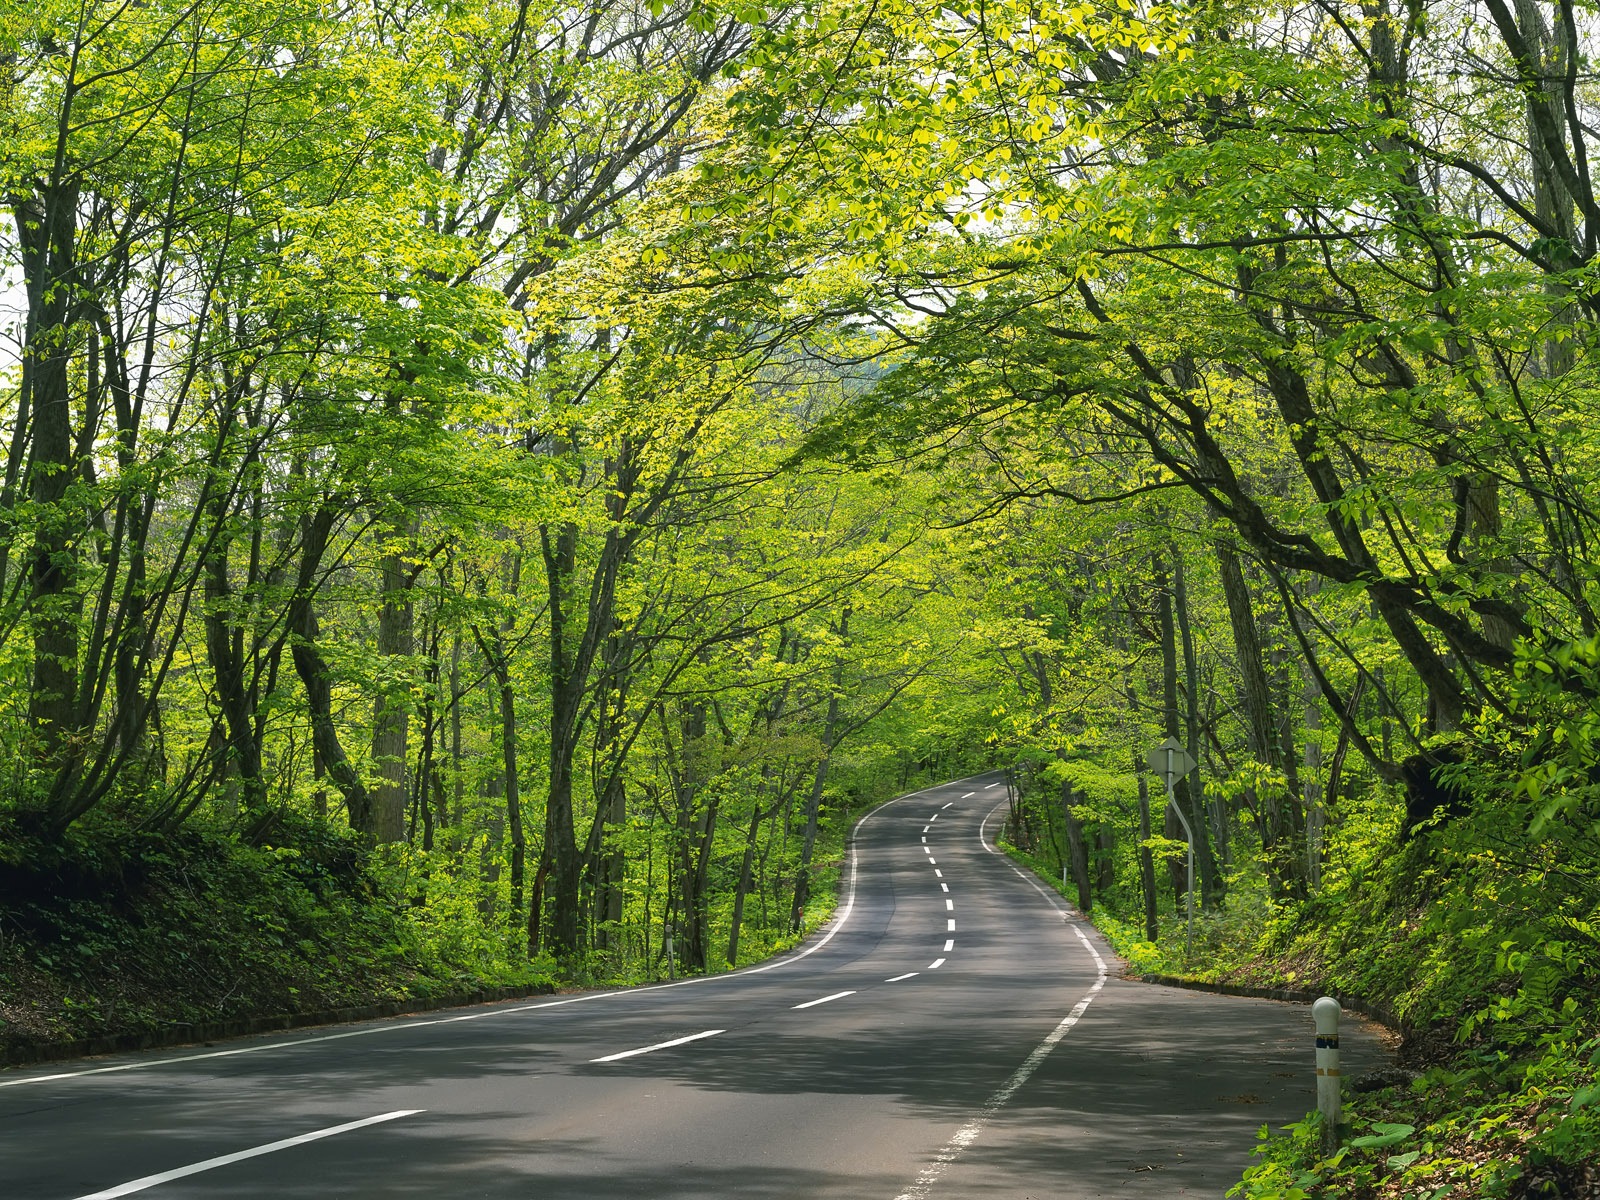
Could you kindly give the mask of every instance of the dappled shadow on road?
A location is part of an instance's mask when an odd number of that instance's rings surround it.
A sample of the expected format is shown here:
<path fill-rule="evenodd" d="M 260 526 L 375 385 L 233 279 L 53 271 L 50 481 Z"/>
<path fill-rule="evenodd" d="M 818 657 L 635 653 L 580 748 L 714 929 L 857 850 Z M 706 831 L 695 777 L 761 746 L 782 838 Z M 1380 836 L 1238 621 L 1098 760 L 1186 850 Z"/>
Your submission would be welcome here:
<path fill-rule="evenodd" d="M 569 1051 L 534 1045 L 462 1045 L 371 1056 L 385 1062 L 281 1081 L 306 1106 L 372 1090 L 403 1106 L 407 1091 L 458 1098 L 465 1112 L 441 1108 L 387 1127 L 341 1136 L 336 1152 L 297 1150 L 250 1173 L 215 1172 L 162 1195 L 219 1197 L 442 1196 L 528 1197 L 858 1197 L 895 1195 L 1003 1082 L 1060 1014 L 1029 1008 L 1036 1001 L 1061 1007 L 1061 988 L 1018 981 L 999 1011 L 987 987 L 984 1008 L 940 1020 L 936 1037 L 903 993 L 905 1013 L 889 1017 L 881 1002 L 874 1025 L 776 1023 L 624 1063 L 573 1065 Z M 1077 1025 L 945 1175 L 940 1194 L 965 1197 L 1219 1196 L 1238 1178 L 1259 1126 L 1296 1119 L 1312 1105 L 1310 1026 L 1303 1007 L 1202 995 L 1113 981 Z M 836 1103 L 909 1118 L 925 1128 L 928 1145 L 907 1147 L 911 1165 L 872 1176 L 829 1169 L 824 1163 L 767 1165 L 764 1145 L 741 1146 L 732 1123 L 714 1164 L 704 1161 L 704 1143 L 638 1128 L 608 1108 L 616 1079 L 627 1076 L 643 1091 L 659 1089 L 684 1122 L 695 1113 L 782 1111 L 783 1098 L 830 1093 Z M 189 1160 L 173 1145 L 187 1140 L 179 1127 L 161 1131 L 168 1162 L 201 1159 L 231 1139 L 212 1120 Z M 1376 1040 L 1356 1030 L 1348 1040 L 1347 1060 L 1355 1071 L 1383 1059 Z M 534 1078 L 559 1072 L 566 1099 L 545 1103 Z M 247 1143 L 258 1128 L 241 1113 L 237 1137 Z M 964 981 L 952 976 L 937 985 L 959 995 Z"/>
<path fill-rule="evenodd" d="M 263 1160 L 249 1173 L 224 1170 L 161 1189 L 168 1200 L 215 1198 L 234 1200 L 328 1200 L 338 1197 L 447 1200 L 472 1197 L 513 1200 L 703 1200 L 707 1197 L 736 1196 L 760 1200 L 790 1200 L 797 1197 L 893 1196 L 903 1181 L 887 1176 L 846 1176 L 823 1169 L 777 1168 L 754 1165 L 713 1165 L 663 1158 L 655 1162 L 618 1161 L 614 1153 L 615 1130 L 597 1129 L 592 1137 L 529 1140 L 483 1136 L 483 1118 L 464 1118 L 431 1124 L 425 1133 L 407 1132 L 397 1125 L 382 1133 L 352 1135 L 334 1154 L 298 1154 L 278 1162 Z M 316 1171 L 306 1170 L 311 1160 L 321 1160 Z"/>

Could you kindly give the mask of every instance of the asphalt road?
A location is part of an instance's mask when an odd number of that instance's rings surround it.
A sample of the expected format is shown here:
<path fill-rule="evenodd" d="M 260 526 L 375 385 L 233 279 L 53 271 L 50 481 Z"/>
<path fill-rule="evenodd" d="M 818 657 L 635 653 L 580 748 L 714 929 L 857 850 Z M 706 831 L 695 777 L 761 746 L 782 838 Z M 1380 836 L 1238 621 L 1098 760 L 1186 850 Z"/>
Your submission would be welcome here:
<path fill-rule="evenodd" d="M 1171 990 L 1119 979 L 1111 951 L 1091 928 L 991 847 L 1003 789 L 989 775 L 926 790 L 877 809 L 855 832 L 846 896 L 833 923 L 797 953 L 752 970 L 661 986 L 522 1002 L 0 1074 L 0 1199 L 9 1200 L 356 1197 L 545 1199 L 635 1197 L 1035 1198 L 1221 1196 L 1240 1173 L 1260 1124 L 1294 1120 L 1313 1104 L 1311 1023 L 1305 1007 Z M 1371 1028 L 1349 1021 L 1344 1037 L 1346 1074 L 1384 1061 Z"/>

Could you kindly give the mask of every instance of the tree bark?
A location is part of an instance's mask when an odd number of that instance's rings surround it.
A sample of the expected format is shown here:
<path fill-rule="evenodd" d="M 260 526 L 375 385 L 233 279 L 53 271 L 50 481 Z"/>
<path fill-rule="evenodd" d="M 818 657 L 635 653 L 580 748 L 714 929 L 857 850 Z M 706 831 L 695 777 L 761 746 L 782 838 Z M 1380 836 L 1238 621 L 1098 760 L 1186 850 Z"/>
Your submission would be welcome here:
<path fill-rule="evenodd" d="M 364 831 L 376 845 L 403 841 L 406 834 L 404 817 L 409 791 L 407 784 L 409 725 L 409 704 L 402 685 L 396 685 L 389 670 L 374 699 L 372 743 L 372 760 L 376 778 L 371 794 L 371 828 Z M 389 524 L 385 531 L 388 544 L 380 560 L 382 599 L 378 614 L 376 650 L 381 659 L 409 659 L 414 651 L 414 610 L 411 579 L 399 547 L 408 543 L 414 534 L 415 520 L 407 517 Z"/>
<path fill-rule="evenodd" d="M 1159 932 L 1156 885 L 1153 856 L 1148 844 L 1152 836 L 1151 816 L 1148 789 L 1148 776 L 1141 772 L 1138 776 L 1140 835 L 1139 862 L 1144 909 L 1145 931 L 1146 940 L 1152 943 L 1158 942 Z"/>
<path fill-rule="evenodd" d="M 1092 892 L 1086 843 L 1083 825 L 1075 810 L 1075 794 L 1071 784 L 1067 782 L 1062 789 L 1062 804 L 1068 841 L 1069 865 L 1078 896 L 1078 908 L 1086 914 L 1092 910 Z"/>
<path fill-rule="evenodd" d="M 78 590 L 80 512 L 66 502 L 75 475 L 69 378 L 78 191 L 74 185 L 49 186 L 14 205 L 27 301 L 20 412 L 31 410 L 31 448 L 26 475 L 37 521 L 30 559 L 31 584 L 29 604 L 33 635 L 33 661 L 28 715 L 44 762 L 62 769 L 71 752 L 78 688 L 79 631 L 82 597 Z"/>

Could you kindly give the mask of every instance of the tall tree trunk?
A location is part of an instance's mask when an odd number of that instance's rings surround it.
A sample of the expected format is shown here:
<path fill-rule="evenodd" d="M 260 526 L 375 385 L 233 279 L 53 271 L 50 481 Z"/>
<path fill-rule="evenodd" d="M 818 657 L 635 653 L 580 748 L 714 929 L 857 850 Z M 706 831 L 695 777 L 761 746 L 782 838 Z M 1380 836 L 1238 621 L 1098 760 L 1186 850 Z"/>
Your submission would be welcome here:
<path fill-rule="evenodd" d="M 511 848 L 510 877 L 511 899 L 510 922 L 519 929 L 525 925 L 524 900 L 526 845 L 520 802 L 520 787 L 517 754 L 517 731 L 515 697 L 508 671 L 503 666 L 499 676 L 502 750 L 502 757 L 505 774 L 505 795 L 507 830 Z"/>
<path fill-rule="evenodd" d="M 1092 907 L 1092 892 L 1086 844 L 1083 824 L 1075 810 L 1075 794 L 1071 783 L 1064 783 L 1062 789 L 1062 804 L 1068 841 L 1069 865 L 1078 896 L 1077 904 L 1081 912 L 1088 913 Z"/>
<path fill-rule="evenodd" d="M 752 870 L 758 838 L 758 831 L 764 815 L 758 798 L 748 831 L 733 903 L 729 941 L 726 958 L 729 968 L 737 965 L 739 940 L 746 897 L 751 887 Z"/>
<path fill-rule="evenodd" d="M 1196 864 L 1204 907 L 1215 908 L 1220 904 L 1224 893 L 1223 879 L 1217 868 L 1210 836 L 1210 826 L 1199 768 L 1200 760 L 1199 673 L 1191 622 L 1185 565 L 1182 555 L 1173 548 L 1173 598 L 1181 644 L 1184 672 L 1186 748 L 1195 765 L 1185 778 L 1182 800 L 1196 836 Z"/>
<path fill-rule="evenodd" d="M 1219 540 L 1214 543 L 1224 595 L 1228 607 L 1240 677 L 1241 700 L 1249 744 L 1254 759 L 1280 773 L 1285 771 L 1282 742 L 1272 712 L 1271 690 L 1263 661 L 1260 635 L 1250 594 L 1235 552 L 1225 541 Z M 1285 806 L 1298 803 L 1298 799 L 1274 788 L 1268 795 L 1255 797 L 1261 813 L 1260 823 L 1269 887 L 1275 896 L 1292 895 L 1302 890 L 1299 885 L 1298 857 L 1291 848 L 1279 844 L 1279 831 L 1287 824 L 1281 814 Z"/>
<path fill-rule="evenodd" d="M 462 641 L 460 634 L 456 632 L 453 636 L 449 679 L 450 699 L 452 793 L 453 802 L 447 816 L 441 813 L 441 822 L 452 826 L 460 824 L 464 818 L 465 778 L 463 755 L 463 728 L 461 706 L 463 696 L 460 680 Z"/>
<path fill-rule="evenodd" d="M 569 522 L 553 530 L 547 527 L 540 531 L 546 566 L 550 616 L 550 687 L 549 776 L 543 853 L 550 865 L 552 904 L 547 942 L 558 954 L 575 952 L 579 944 L 581 896 L 581 861 L 576 841 L 573 801 L 574 763 L 577 752 L 582 701 L 587 688 L 589 662 L 583 651 L 588 631 L 578 632 L 576 648 L 571 624 L 577 597 L 572 596 L 576 563 L 578 528 Z M 599 619 L 591 610 L 590 622 Z"/>
<path fill-rule="evenodd" d="M 395 670 L 390 669 L 374 700 L 372 743 L 372 760 L 376 778 L 372 790 L 371 829 L 364 831 L 377 845 L 405 840 L 404 814 L 409 793 L 407 786 L 409 703 L 404 685 L 394 683 Z M 382 659 L 409 660 L 414 651 L 414 610 L 411 581 L 402 549 L 410 545 L 415 529 L 415 521 L 408 516 L 386 524 L 385 548 L 380 560 L 382 601 L 378 614 L 376 649 Z"/>
<path fill-rule="evenodd" d="M 50 186 L 14 205 L 28 305 L 24 336 L 21 413 L 32 411 L 32 434 L 27 476 L 36 523 L 30 560 L 31 581 L 29 613 L 33 631 L 33 661 L 28 713 L 43 759 L 53 767 L 68 769 L 78 692 L 80 613 L 78 534 L 83 525 L 82 511 L 66 501 L 74 477 L 72 423 L 69 371 L 72 352 L 71 323 L 78 195 L 75 185 Z"/>
<path fill-rule="evenodd" d="M 1148 844 L 1152 836 L 1150 805 L 1148 789 L 1148 775 L 1140 771 L 1138 775 L 1140 834 L 1139 863 L 1144 909 L 1145 932 L 1146 940 L 1155 944 L 1159 936 L 1156 884 L 1153 856 Z"/>
<path fill-rule="evenodd" d="M 806 821 L 802 844 L 801 860 L 796 876 L 790 916 L 790 931 L 798 934 L 803 928 L 805 906 L 809 903 L 811 869 L 821 804 L 831 761 L 831 756 L 840 716 L 840 691 L 843 681 L 842 666 L 832 673 L 832 681 L 822 737 L 822 754 L 817 766 L 806 810 Z M 841 615 L 838 633 L 841 642 L 847 642 L 851 610 L 846 606 Z"/>
<path fill-rule="evenodd" d="M 205 561 L 205 627 L 208 658 L 227 735 L 227 752 L 232 770 L 240 786 L 242 803 L 248 820 L 259 818 L 266 807 L 266 789 L 262 774 L 261 747 L 256 735 L 253 709 L 247 694 L 243 648 L 243 630 L 232 618 L 233 591 L 229 577 L 230 537 L 218 532 Z M 228 519 L 219 504 L 211 518 L 219 525 Z"/>
<path fill-rule="evenodd" d="M 326 503 L 303 523 L 301 559 L 297 580 L 288 611 L 292 658 L 306 695 L 314 747 L 328 775 L 344 799 L 352 828 L 359 831 L 371 827 L 370 800 L 361 778 L 342 747 L 332 715 L 332 673 L 318 647 L 319 628 L 313 605 L 317 576 L 337 514 Z"/>

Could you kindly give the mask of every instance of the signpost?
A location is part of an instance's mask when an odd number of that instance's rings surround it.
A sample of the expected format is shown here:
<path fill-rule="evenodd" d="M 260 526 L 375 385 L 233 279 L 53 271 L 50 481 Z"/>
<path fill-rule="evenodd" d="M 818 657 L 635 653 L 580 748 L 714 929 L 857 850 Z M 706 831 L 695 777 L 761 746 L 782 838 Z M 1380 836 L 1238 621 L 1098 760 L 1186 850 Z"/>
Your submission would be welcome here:
<path fill-rule="evenodd" d="M 1175 737 L 1170 737 L 1147 753 L 1146 760 L 1152 772 L 1164 778 L 1168 804 L 1177 816 L 1184 830 L 1187 840 L 1187 896 L 1186 957 L 1192 953 L 1192 933 L 1194 913 L 1195 873 L 1195 836 L 1187 816 L 1176 802 L 1174 792 L 1176 780 L 1192 771 L 1197 764 Z"/>

